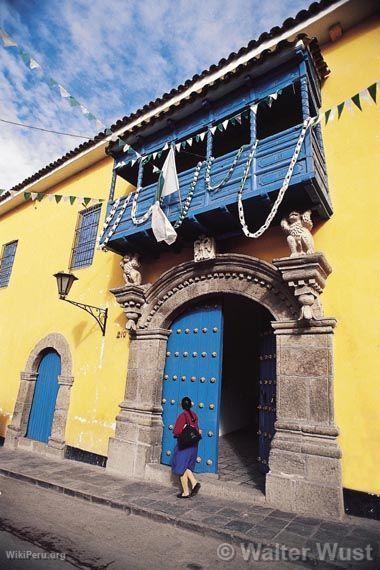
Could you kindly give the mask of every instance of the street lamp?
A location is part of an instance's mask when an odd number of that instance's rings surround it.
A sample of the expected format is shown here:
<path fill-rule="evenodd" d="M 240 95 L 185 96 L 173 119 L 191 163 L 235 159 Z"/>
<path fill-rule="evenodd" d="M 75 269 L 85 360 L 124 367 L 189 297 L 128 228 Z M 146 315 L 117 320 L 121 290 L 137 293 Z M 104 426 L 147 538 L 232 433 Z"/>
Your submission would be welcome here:
<path fill-rule="evenodd" d="M 61 271 L 53 275 L 57 281 L 57 285 L 58 289 L 59 299 L 70 303 L 84 310 L 93 316 L 98 323 L 101 329 L 103 337 L 105 334 L 106 324 L 108 313 L 108 309 L 101 308 L 81 303 L 67 299 L 66 297 L 69 293 L 71 289 L 72 285 L 78 278 L 70 273 L 66 273 Z"/>

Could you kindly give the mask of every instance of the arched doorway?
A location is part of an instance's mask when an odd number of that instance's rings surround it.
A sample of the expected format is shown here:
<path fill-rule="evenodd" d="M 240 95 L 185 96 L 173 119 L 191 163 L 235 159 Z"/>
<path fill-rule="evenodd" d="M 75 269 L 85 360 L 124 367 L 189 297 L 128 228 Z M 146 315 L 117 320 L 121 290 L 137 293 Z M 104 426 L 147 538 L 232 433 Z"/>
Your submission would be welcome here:
<path fill-rule="evenodd" d="M 224 295 L 188 307 L 175 319 L 170 328 L 162 386 L 163 431 L 161 461 L 165 465 L 170 465 L 175 442 L 172 432 L 176 417 L 181 411 L 180 402 L 185 395 L 192 399 L 204 435 L 199 445 L 196 471 L 202 473 L 216 473 L 223 481 L 232 481 L 264 488 L 264 475 L 268 470 L 270 443 L 274 434 L 276 375 L 275 350 L 275 339 L 270 323 L 273 317 L 264 307 L 247 299 L 231 295 Z"/>
<path fill-rule="evenodd" d="M 61 372 L 61 360 L 59 355 L 56 351 L 47 349 L 44 353 L 39 364 L 38 371 L 31 408 L 26 436 L 31 439 L 47 443 L 51 433 L 56 402 L 59 387 L 58 378 Z"/>
<path fill-rule="evenodd" d="M 332 348 L 335 320 L 323 317 L 320 303 L 318 315 L 309 320 L 302 318 L 300 303 L 276 266 L 246 255 L 227 253 L 203 262 L 191 261 L 183 263 L 167 271 L 152 285 L 128 285 L 112 290 L 127 316 L 132 333 L 129 354 L 125 396 L 116 419 L 115 435 L 109 442 L 107 469 L 123 473 L 128 476 L 158 478 L 157 470 L 149 467 L 161 463 L 163 423 L 162 418 L 162 386 L 170 328 L 175 319 L 194 303 L 202 303 L 216 297 L 230 296 L 256 303 L 268 310 L 273 317 L 271 325 L 276 341 L 276 432 L 270 443 L 269 470 L 266 477 L 265 494 L 268 503 L 280 509 L 331 516 L 341 516 L 343 512 L 340 459 L 341 454 L 337 441 L 338 431 L 334 421 Z M 305 272 L 305 279 L 315 283 L 315 266 Z M 245 313 L 242 322 L 250 322 Z M 292 277 L 290 266 L 287 277 Z"/>

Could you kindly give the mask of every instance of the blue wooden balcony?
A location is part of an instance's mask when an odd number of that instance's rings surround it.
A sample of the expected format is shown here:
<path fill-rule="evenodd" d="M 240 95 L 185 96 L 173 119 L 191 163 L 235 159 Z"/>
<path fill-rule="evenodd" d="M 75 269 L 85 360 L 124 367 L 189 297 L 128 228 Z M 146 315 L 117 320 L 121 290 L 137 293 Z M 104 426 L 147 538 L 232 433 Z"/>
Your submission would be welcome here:
<path fill-rule="evenodd" d="M 251 231 L 256 230 L 265 220 L 281 187 L 303 125 L 299 124 L 259 140 L 254 159 L 244 188 L 243 201 L 246 220 Z M 202 232 L 222 239 L 242 234 L 237 208 L 237 195 L 250 147 L 247 143 L 231 178 L 218 190 L 210 192 L 206 189 L 205 176 L 205 166 L 203 166 L 187 216 L 178 231 L 178 239 L 171 249 L 180 248 L 183 244 L 194 241 Z M 315 217 L 322 219 L 330 217 L 332 210 L 328 190 L 326 170 L 320 130 L 320 126 L 316 125 L 307 131 L 290 183 L 277 217 L 273 220 L 273 225 L 278 224 L 283 214 L 291 209 L 303 210 L 312 209 Z M 132 199 L 126 208 L 116 229 L 107 243 L 107 248 L 121 254 L 130 251 L 142 253 L 154 253 L 170 248 L 165 244 L 157 243 L 151 231 L 151 219 L 141 225 L 135 225 L 131 218 Z M 186 199 L 194 173 L 195 166 L 179 174 L 181 196 L 173 195 L 164 199 L 163 210 L 173 225 L 179 217 L 181 204 Z M 237 149 L 215 158 L 211 171 L 211 182 L 214 186 L 225 177 L 235 157 Z M 142 188 L 139 195 L 137 217 L 141 217 L 153 204 L 157 183 L 153 183 Z M 125 197 L 120 200 L 108 227 L 111 228 L 124 206 Z M 108 213 L 112 210 L 114 202 L 109 202 Z"/>

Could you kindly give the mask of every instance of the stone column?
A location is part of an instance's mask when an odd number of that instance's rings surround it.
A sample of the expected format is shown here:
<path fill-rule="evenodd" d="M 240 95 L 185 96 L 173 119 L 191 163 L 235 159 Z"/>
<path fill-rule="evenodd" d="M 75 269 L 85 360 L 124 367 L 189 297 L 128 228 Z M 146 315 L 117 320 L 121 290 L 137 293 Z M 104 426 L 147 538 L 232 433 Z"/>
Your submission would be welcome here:
<path fill-rule="evenodd" d="M 71 388 L 74 380 L 72 376 L 65 376 L 61 375 L 57 377 L 59 386 L 56 402 L 51 434 L 48 441 L 48 452 L 63 457 L 65 449 L 65 431 L 69 406 Z"/>
<path fill-rule="evenodd" d="M 7 429 L 4 445 L 6 447 L 14 449 L 18 446 L 18 441 L 20 437 L 24 437 L 26 434 L 36 381 L 38 373 L 33 373 L 21 372 L 20 377 L 20 384 L 17 398 L 11 423 Z"/>
<path fill-rule="evenodd" d="M 338 430 L 334 421 L 333 392 L 333 360 L 332 337 L 336 320 L 320 318 L 305 322 L 295 321 L 273 323 L 277 341 L 277 410 L 276 433 L 272 443 L 269 461 L 270 471 L 267 476 L 266 485 L 266 494 L 268 502 L 280 509 L 318 516 L 342 517 L 344 513 L 340 461 L 341 453 L 337 443 Z"/>
<path fill-rule="evenodd" d="M 165 329 L 138 330 L 131 338 L 125 397 L 124 401 L 120 405 L 120 412 L 116 419 L 116 426 L 115 437 L 109 439 L 107 469 L 120 472 L 128 476 L 143 477 L 146 464 L 160 461 L 162 430 L 162 409 L 161 405 L 162 389 L 162 381 L 165 363 L 166 347 L 167 341 L 170 331 Z"/>

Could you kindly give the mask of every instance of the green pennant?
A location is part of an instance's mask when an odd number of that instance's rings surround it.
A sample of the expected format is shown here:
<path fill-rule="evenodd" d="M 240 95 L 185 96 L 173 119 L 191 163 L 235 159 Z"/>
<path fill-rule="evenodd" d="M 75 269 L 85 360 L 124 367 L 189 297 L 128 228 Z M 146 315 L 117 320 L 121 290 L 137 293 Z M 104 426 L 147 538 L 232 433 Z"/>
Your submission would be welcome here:
<path fill-rule="evenodd" d="M 337 107 L 338 111 L 338 119 L 340 119 L 340 117 L 343 111 L 345 103 L 344 102 L 340 103 Z"/>
<path fill-rule="evenodd" d="M 31 193 L 29 192 L 24 192 L 24 199 L 27 200 L 31 197 Z"/>
<path fill-rule="evenodd" d="M 230 121 L 230 122 L 234 127 L 237 123 L 237 121 L 233 116 Z"/>
<path fill-rule="evenodd" d="M 26 52 L 21 48 L 19 48 L 19 52 L 22 59 L 24 63 L 28 66 L 29 66 L 30 61 L 30 57 L 27 52 Z"/>
<path fill-rule="evenodd" d="M 325 114 L 325 125 L 327 125 L 332 109 L 330 109 L 326 111 Z"/>
<path fill-rule="evenodd" d="M 73 107 L 79 106 L 81 104 L 72 96 L 71 95 L 68 99 L 70 106 Z"/>
<path fill-rule="evenodd" d="M 55 195 L 54 198 L 55 196 L 55 200 L 57 204 L 61 201 L 62 197 L 62 195 Z"/>
<path fill-rule="evenodd" d="M 94 116 L 91 112 L 87 114 L 86 113 L 86 117 L 90 120 L 96 120 L 95 114 Z"/>
<path fill-rule="evenodd" d="M 85 206 L 86 208 L 87 206 L 91 200 L 92 199 L 88 197 L 84 197 L 83 200 L 83 202 Z"/>
<path fill-rule="evenodd" d="M 157 158 L 161 158 L 162 154 L 162 151 L 160 151 L 159 153 L 158 151 Z"/>
<path fill-rule="evenodd" d="M 38 193 L 37 200 L 38 201 L 42 201 L 44 199 L 45 195 L 45 193 L 40 193 L 42 192 Z"/>
<path fill-rule="evenodd" d="M 200 140 L 200 136 L 198 133 L 195 138 L 196 142 L 200 142 L 201 138 Z"/>
<path fill-rule="evenodd" d="M 360 100 L 360 96 L 358 92 L 357 94 L 351 97 L 351 99 L 358 108 L 362 111 L 361 103 Z"/>
<path fill-rule="evenodd" d="M 371 97 L 376 104 L 377 91 L 377 87 L 376 83 L 374 83 L 367 88 L 367 89 Z"/>
<path fill-rule="evenodd" d="M 220 131 L 223 131 L 224 130 L 223 127 L 222 123 L 221 123 L 217 125 L 217 129 Z"/>
<path fill-rule="evenodd" d="M 73 205 L 77 197 L 75 196 L 70 196 L 69 199 L 71 205 Z"/>
<path fill-rule="evenodd" d="M 186 141 L 182 141 L 181 144 L 181 148 L 184 148 L 182 149 L 186 148 Z"/>

